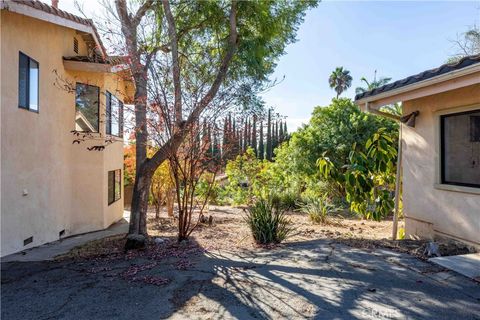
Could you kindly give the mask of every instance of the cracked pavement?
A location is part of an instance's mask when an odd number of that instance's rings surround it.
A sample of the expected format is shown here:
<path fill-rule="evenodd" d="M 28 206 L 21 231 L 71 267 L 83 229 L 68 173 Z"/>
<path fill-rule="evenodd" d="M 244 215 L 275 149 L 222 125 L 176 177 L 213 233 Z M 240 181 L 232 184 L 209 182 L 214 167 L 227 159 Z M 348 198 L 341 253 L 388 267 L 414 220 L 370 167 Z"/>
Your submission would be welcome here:
<path fill-rule="evenodd" d="M 291 243 L 271 250 L 261 249 L 230 251 L 209 251 L 192 257 L 193 264 L 184 270 L 178 270 L 174 265 L 179 258 L 168 258 L 138 273 L 143 276 L 157 276 L 170 280 L 166 285 L 154 285 L 123 280 L 118 274 L 133 265 L 145 265 L 152 262 L 143 257 L 114 261 L 14 262 L 2 263 L 1 312 L 2 319 L 267 319 L 480 319 L 480 285 L 469 279 L 408 255 L 380 249 L 369 252 L 326 240 L 314 240 Z"/>

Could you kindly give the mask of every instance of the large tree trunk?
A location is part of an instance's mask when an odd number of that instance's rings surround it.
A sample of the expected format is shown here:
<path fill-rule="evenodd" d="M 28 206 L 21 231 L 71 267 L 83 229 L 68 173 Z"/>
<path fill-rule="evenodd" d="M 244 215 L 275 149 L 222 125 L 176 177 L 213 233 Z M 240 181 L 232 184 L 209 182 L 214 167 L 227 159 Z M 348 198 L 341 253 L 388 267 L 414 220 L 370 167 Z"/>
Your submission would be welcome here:
<path fill-rule="evenodd" d="M 132 198 L 130 219 L 129 232 L 125 246 L 125 250 L 144 248 L 145 247 L 148 234 L 147 225 L 147 215 L 150 187 L 153 174 L 151 171 L 147 171 L 142 169 L 137 171 Z"/>
<path fill-rule="evenodd" d="M 148 207 L 148 203 L 149 193 L 151 181 L 151 176 L 144 175 L 140 175 L 135 181 L 132 198 L 131 211 L 131 215 L 129 229 L 129 234 L 137 234 L 147 236 L 146 219 L 146 215 Z"/>
<path fill-rule="evenodd" d="M 215 96 L 224 80 L 229 66 L 237 46 L 236 15 L 236 0 L 232 0 L 229 22 L 230 28 L 228 47 L 225 55 L 222 60 L 216 76 L 210 88 L 184 122 L 182 115 L 181 84 L 178 54 L 178 40 L 174 18 L 170 10 L 169 2 L 164 0 L 163 4 L 168 25 L 170 38 L 170 48 L 172 52 L 175 105 L 175 120 L 172 137 L 148 160 L 146 150 L 148 140 L 146 104 L 147 100 L 148 64 L 158 48 L 148 54 L 144 67 L 142 63 L 141 54 L 138 50 L 137 28 L 142 18 L 153 4 L 154 0 L 147 0 L 138 10 L 136 14 L 129 14 L 127 7 L 126 0 L 116 0 L 117 13 L 120 19 L 128 53 L 131 60 L 130 65 L 136 86 L 135 99 L 134 98 L 135 110 L 136 162 L 136 174 L 131 207 L 131 218 L 128 237 L 125 249 L 137 248 L 145 246 L 147 231 L 146 221 L 148 204 L 148 199 L 151 181 L 154 172 L 172 153 L 176 152 L 192 125 L 197 122 L 201 114 Z"/>

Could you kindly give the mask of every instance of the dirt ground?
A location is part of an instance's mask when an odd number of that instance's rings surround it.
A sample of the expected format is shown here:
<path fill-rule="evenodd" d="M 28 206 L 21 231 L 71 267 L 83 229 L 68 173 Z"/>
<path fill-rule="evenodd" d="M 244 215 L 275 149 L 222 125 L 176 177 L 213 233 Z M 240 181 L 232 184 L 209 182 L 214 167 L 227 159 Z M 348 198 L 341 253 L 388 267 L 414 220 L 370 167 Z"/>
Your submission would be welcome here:
<path fill-rule="evenodd" d="M 332 240 L 353 247 L 369 250 L 380 248 L 385 248 L 403 253 L 407 253 L 423 260 L 428 258 L 424 252 L 427 241 L 410 239 L 391 241 L 392 219 L 387 219 L 380 222 L 362 219 L 346 214 L 329 217 L 327 224 L 312 223 L 306 214 L 292 211 L 287 214 L 295 230 L 284 243 L 270 246 L 281 247 L 291 243 L 314 240 Z M 246 208 L 225 206 L 210 206 L 209 210 L 204 213 L 205 217 L 213 216 L 213 224 L 199 223 L 197 227 L 192 234 L 191 239 L 200 247 L 207 251 L 218 250 L 246 250 L 261 247 L 254 242 L 247 225 L 244 220 Z M 78 257 L 86 258 L 93 256 L 114 254 L 123 252 L 124 236 L 115 236 L 89 243 L 73 250 L 69 254 L 59 257 L 60 260 L 65 258 Z M 152 242 L 156 237 L 176 247 L 177 220 L 167 217 L 166 212 L 162 212 L 160 218 L 156 219 L 153 210 L 149 212 L 148 223 L 148 230 Z M 450 241 L 437 241 L 439 245 L 439 250 L 442 256 L 462 254 L 473 252 L 473 249 L 462 244 Z M 398 228 L 404 228 L 404 222 L 400 220 Z"/>

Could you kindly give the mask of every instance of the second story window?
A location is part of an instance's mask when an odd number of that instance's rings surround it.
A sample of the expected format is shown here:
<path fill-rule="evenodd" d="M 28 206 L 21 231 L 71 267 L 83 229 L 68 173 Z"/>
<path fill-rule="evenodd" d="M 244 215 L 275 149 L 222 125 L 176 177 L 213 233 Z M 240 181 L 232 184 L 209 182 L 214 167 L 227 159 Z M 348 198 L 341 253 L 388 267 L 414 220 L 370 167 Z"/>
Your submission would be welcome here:
<path fill-rule="evenodd" d="M 106 97 L 106 133 L 112 135 L 119 137 L 123 137 L 123 103 L 117 98 L 109 92 L 107 90 Z"/>
<path fill-rule="evenodd" d="M 39 63 L 26 55 L 20 52 L 19 56 L 19 107 L 32 111 L 38 112 L 39 108 Z"/>
<path fill-rule="evenodd" d="M 75 103 L 76 107 L 76 130 L 79 131 L 99 132 L 99 87 L 85 84 L 81 83 L 76 83 L 76 99 Z"/>

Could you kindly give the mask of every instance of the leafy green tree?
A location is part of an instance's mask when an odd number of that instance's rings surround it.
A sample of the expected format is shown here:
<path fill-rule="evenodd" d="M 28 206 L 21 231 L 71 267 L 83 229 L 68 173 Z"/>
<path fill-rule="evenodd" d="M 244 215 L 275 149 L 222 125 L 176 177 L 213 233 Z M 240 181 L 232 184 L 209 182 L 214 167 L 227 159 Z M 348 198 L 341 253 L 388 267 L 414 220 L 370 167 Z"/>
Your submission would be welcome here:
<path fill-rule="evenodd" d="M 373 219 L 379 221 L 388 215 L 392 211 L 394 204 L 393 191 L 395 187 L 395 177 L 397 156 L 396 143 L 396 137 L 394 133 L 384 128 L 380 128 L 364 145 L 353 144 L 347 164 L 340 166 L 334 164 L 326 153 L 317 161 L 322 175 L 325 179 L 330 180 L 334 183 L 345 186 L 346 195 L 346 199 L 350 206 L 351 210 L 368 219 Z"/>
<path fill-rule="evenodd" d="M 136 165 L 127 248 L 144 246 L 147 233 L 147 222 L 148 196 L 153 175 L 156 169 L 175 153 L 199 121 L 223 110 L 226 102 L 238 103 L 247 96 L 240 92 L 250 92 L 249 97 L 254 96 L 264 85 L 275 68 L 277 59 L 285 53 L 285 46 L 295 41 L 295 35 L 307 9 L 316 5 L 316 1 L 197 1 L 183 0 L 171 2 L 167 0 L 160 1 L 146 0 L 137 1 L 117 0 L 114 7 L 107 11 L 112 14 L 110 21 L 119 21 L 118 29 L 108 27 L 110 31 L 108 36 L 118 47 L 113 49 L 117 54 L 127 56 L 132 78 L 135 84 L 134 105 L 135 113 Z M 153 155 L 147 155 L 147 146 L 153 141 L 159 148 Z"/>
<path fill-rule="evenodd" d="M 342 67 L 337 67 L 331 74 L 329 78 L 329 82 L 330 88 L 334 89 L 337 95 L 336 96 L 337 98 L 346 90 L 351 86 L 352 82 L 352 78 L 350 74 L 350 71 L 347 70 Z"/>
<path fill-rule="evenodd" d="M 246 204 L 252 202 L 255 197 L 262 197 L 268 194 L 271 189 L 271 184 L 273 180 L 270 175 L 269 167 L 273 164 L 266 160 L 262 160 L 258 159 L 252 148 L 247 148 L 246 152 L 236 157 L 233 161 L 228 161 L 225 172 L 228 178 L 227 193 L 231 198 L 232 202 L 236 204 Z"/>
<path fill-rule="evenodd" d="M 291 135 L 290 139 L 276 149 L 275 176 L 285 187 L 293 192 L 308 194 L 312 196 L 317 196 L 327 191 L 331 198 L 343 199 L 346 194 L 345 186 L 341 180 L 338 184 L 334 180 L 326 179 L 318 171 L 317 160 L 323 156 L 328 156 L 336 168 L 341 168 L 349 163 L 350 153 L 354 144 L 361 146 L 376 133 L 378 129 L 384 127 L 389 132 L 397 132 L 397 124 L 390 120 L 362 112 L 350 99 L 342 98 L 333 100 L 328 107 L 316 107 L 308 124 L 299 129 Z"/>

